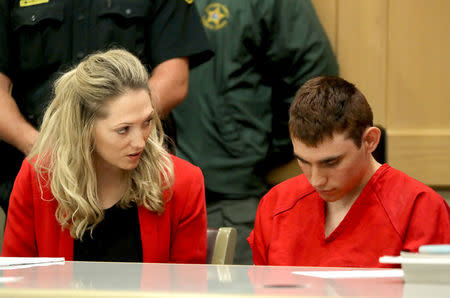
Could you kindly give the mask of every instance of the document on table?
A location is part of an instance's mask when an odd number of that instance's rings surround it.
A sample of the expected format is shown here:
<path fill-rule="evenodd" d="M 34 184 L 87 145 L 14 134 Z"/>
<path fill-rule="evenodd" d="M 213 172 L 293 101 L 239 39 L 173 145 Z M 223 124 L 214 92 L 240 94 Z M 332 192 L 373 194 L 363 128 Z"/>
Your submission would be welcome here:
<path fill-rule="evenodd" d="M 42 257 L 38 258 L 16 257 L 0 257 L 0 270 L 6 270 L 13 269 L 26 268 L 36 266 L 44 266 L 60 264 L 64 264 L 65 260 L 64 258 L 46 258 Z"/>
<path fill-rule="evenodd" d="M 381 278 L 404 277 L 403 269 L 381 269 L 379 270 L 345 270 L 325 271 L 327 270 L 321 271 L 297 271 L 293 272 L 293 274 L 329 279 L 355 278 Z"/>

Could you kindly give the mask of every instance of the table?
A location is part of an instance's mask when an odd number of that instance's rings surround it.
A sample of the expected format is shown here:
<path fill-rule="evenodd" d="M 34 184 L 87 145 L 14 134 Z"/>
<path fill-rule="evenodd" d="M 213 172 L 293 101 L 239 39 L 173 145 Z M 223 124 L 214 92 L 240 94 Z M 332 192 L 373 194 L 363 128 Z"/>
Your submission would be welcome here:
<path fill-rule="evenodd" d="M 9 297 L 246 297 L 269 296 L 319 296 L 326 297 L 330 296 L 389 297 L 450 297 L 450 285 L 428 284 L 403 284 L 403 278 L 327 279 L 297 275 L 291 272 L 297 271 L 318 270 L 349 270 L 342 268 L 325 268 L 225 265 L 152 264 L 130 263 L 66 262 L 61 265 L 44 266 L 10 270 L 0 270 L 0 275 L 5 279 L 13 279 L 13 282 L 0 283 L 0 296 Z"/>

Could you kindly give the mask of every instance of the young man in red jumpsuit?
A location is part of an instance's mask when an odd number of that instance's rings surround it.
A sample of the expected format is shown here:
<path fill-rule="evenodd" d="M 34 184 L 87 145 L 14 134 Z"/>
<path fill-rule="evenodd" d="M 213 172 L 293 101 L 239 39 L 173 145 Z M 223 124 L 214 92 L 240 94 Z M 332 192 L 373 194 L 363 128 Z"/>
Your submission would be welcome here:
<path fill-rule="evenodd" d="M 289 127 L 295 155 L 304 174 L 290 179 L 276 186 L 265 195 L 259 205 L 254 228 L 248 239 L 253 251 L 253 260 L 256 265 L 335 266 L 352 267 L 379 267 L 390 266 L 378 263 L 379 257 L 385 255 L 399 255 L 402 250 L 416 252 L 421 245 L 450 243 L 450 208 L 441 196 L 425 185 L 386 164 L 381 165 L 371 156 L 380 139 L 380 130 L 373 126 L 373 117 L 371 109 L 363 94 L 352 84 L 338 77 L 327 76 L 311 79 L 300 88 L 290 109 Z"/>

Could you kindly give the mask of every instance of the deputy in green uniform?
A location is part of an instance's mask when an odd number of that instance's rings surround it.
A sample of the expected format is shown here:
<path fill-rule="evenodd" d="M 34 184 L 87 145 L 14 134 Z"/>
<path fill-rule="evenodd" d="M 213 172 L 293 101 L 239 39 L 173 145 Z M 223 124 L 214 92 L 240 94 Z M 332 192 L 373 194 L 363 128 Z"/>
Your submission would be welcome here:
<path fill-rule="evenodd" d="M 190 72 L 188 97 L 174 111 L 177 128 L 177 151 L 179 156 L 201 167 L 205 177 L 209 227 L 232 226 L 237 227 L 239 237 L 235 255 L 235 263 L 251 263 L 251 251 L 246 240 L 252 228 L 258 202 L 267 189 L 264 178 L 269 169 L 293 158 L 287 128 L 288 108 L 297 89 L 307 80 L 318 75 L 334 75 L 338 73 L 338 66 L 327 37 L 309 0 L 195 0 L 215 56 L 213 59 Z"/>
<path fill-rule="evenodd" d="M 53 81 L 59 74 L 78 62 L 87 55 L 98 50 L 116 47 L 124 48 L 136 55 L 153 72 L 149 82 L 160 101 L 155 103 L 161 114 L 165 114 L 182 101 L 187 93 L 188 70 L 200 64 L 212 56 L 198 13 L 192 0 L 105 0 L 101 1 L 85 0 L 0 0 L 0 147 L 2 166 L 0 170 L 0 206 L 6 208 L 13 182 L 23 159 L 23 155 L 29 152 L 38 132 L 40 119 L 47 104 L 51 97 Z M 13 84 L 12 94 L 9 92 Z"/>

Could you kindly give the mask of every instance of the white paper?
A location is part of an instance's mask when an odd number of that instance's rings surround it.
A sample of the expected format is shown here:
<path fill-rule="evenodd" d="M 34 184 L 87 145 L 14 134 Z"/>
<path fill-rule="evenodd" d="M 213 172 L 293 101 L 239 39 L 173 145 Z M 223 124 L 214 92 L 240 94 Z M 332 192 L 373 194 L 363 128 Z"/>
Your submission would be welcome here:
<path fill-rule="evenodd" d="M 36 266 L 43 266 L 59 264 L 64 264 L 65 260 L 64 258 L 32 258 L 18 257 L 20 258 L 14 257 L 0 257 L 0 270 L 26 268 Z"/>
<path fill-rule="evenodd" d="M 293 274 L 329 279 L 355 278 L 384 278 L 401 277 L 405 276 L 402 269 L 387 269 L 385 270 L 381 269 L 379 270 L 359 270 L 325 271 L 299 271 L 293 272 Z"/>
<path fill-rule="evenodd" d="M 3 283 L 9 283 L 16 282 L 23 279 L 23 277 L 19 276 L 21 277 L 0 277 L 0 284 Z"/>
<path fill-rule="evenodd" d="M 412 264 L 440 264 L 444 265 L 445 264 L 450 265 L 450 255 L 446 254 L 447 255 L 432 254 L 434 255 L 426 254 L 407 254 L 400 256 L 384 256 L 379 258 L 379 263 L 398 264 L 405 264 L 403 263 Z"/>

